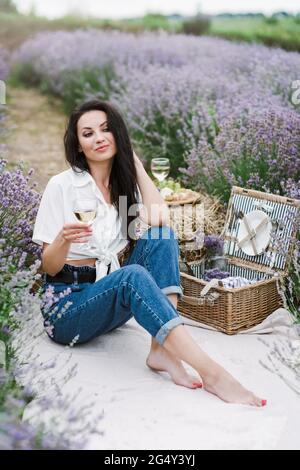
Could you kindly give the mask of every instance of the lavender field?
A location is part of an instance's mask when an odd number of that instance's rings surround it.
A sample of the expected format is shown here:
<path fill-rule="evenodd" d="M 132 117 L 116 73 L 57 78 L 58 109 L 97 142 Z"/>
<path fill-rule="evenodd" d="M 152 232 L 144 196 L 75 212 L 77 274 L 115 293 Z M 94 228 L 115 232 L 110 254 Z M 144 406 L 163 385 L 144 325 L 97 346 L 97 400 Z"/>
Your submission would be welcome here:
<path fill-rule="evenodd" d="M 102 32 L 90 29 L 71 32 L 54 32 L 42 33 L 24 43 L 13 56 L 14 78 L 24 83 L 37 86 L 43 91 L 61 97 L 67 112 L 78 102 L 93 96 L 111 100 L 122 110 L 129 125 L 134 144 L 146 162 L 155 155 L 170 157 L 172 165 L 171 176 L 180 179 L 194 189 L 216 194 L 226 203 L 232 184 L 296 197 L 300 195 L 299 175 L 300 125 L 299 107 L 292 103 L 292 83 L 300 77 L 300 55 L 257 45 L 236 44 L 219 39 L 181 35 L 145 33 L 138 36 L 119 32 Z"/>
<path fill-rule="evenodd" d="M 294 99 L 295 91 L 293 83 L 300 80 L 300 54 L 257 45 L 237 44 L 219 39 L 169 34 L 165 32 L 133 34 L 114 31 L 106 32 L 91 29 L 74 31 L 44 32 L 27 41 L 12 54 L 9 71 L 7 51 L 0 48 L 0 80 L 9 80 L 9 84 L 34 87 L 43 93 L 59 99 L 67 114 L 76 104 L 92 97 L 110 100 L 121 110 L 128 124 L 135 149 L 149 170 L 150 159 L 156 156 L 167 156 L 171 162 L 171 176 L 188 187 L 218 196 L 225 206 L 228 201 L 232 185 L 240 186 L 300 198 L 300 107 Z M 56 382 L 39 381 L 39 373 L 48 376 L 55 364 L 44 364 L 30 355 L 23 360 L 11 343 L 15 332 L 26 330 L 30 339 L 34 335 L 43 334 L 35 323 L 42 301 L 35 290 L 40 279 L 39 271 L 41 251 L 31 240 L 33 226 L 41 195 L 36 189 L 32 170 L 25 172 L 5 160 L 5 146 L 0 142 L 0 419 L 0 449 L 70 448 L 84 445 L 76 441 L 75 423 L 91 432 L 91 423 L 82 423 L 68 404 L 60 399 Z M 49 390 L 51 385 L 55 393 L 52 403 L 41 397 L 37 403 L 40 415 L 48 408 L 57 408 L 60 418 L 65 412 L 67 427 L 51 435 L 20 421 L 26 406 L 42 390 Z M 296 249 L 285 293 L 287 300 L 286 306 L 294 313 L 295 321 L 300 322 L 300 307 L 299 244 Z M 25 389 L 15 382 L 22 373 L 22 361 L 29 364 L 31 381 Z M 38 131 L 37 141 L 42 138 L 46 147 L 51 147 L 50 130 L 42 123 L 43 132 Z M 0 107 L 0 134 L 8 130 L 4 106 Z M 1 344 L 4 344 L 5 358 L 1 357 Z M 21 342 L 19 351 L 25 348 Z M 58 119 L 56 125 L 63 127 Z"/>

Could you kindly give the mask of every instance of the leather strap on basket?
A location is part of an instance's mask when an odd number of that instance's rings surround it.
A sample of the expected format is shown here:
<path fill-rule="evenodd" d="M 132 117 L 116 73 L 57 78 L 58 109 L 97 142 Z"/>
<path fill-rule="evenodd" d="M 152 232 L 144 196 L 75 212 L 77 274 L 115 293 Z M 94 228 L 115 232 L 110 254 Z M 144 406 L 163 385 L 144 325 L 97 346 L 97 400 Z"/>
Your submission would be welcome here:
<path fill-rule="evenodd" d="M 219 293 L 215 292 L 208 294 L 211 288 L 213 288 L 219 286 L 219 280 L 217 279 L 212 279 L 212 280 L 208 282 L 206 286 L 203 289 L 200 294 L 200 298 L 189 296 L 183 295 L 181 299 L 181 301 L 193 306 L 197 306 L 202 305 L 206 302 L 212 305 L 219 297 Z"/>
<path fill-rule="evenodd" d="M 211 279 L 203 289 L 200 294 L 201 297 L 203 297 L 208 293 L 211 288 L 216 287 L 219 285 L 219 280 L 217 279 Z"/>

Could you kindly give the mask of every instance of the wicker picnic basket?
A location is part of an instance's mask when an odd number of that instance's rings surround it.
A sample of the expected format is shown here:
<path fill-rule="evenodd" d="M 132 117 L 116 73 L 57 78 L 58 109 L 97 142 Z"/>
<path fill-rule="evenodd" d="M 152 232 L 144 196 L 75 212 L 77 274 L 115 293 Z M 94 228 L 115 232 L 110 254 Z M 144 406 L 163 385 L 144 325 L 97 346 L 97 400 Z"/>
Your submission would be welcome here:
<path fill-rule="evenodd" d="M 193 275 L 181 271 L 181 284 L 184 294 L 178 303 L 178 310 L 180 314 L 195 321 L 211 326 L 227 334 L 232 335 L 261 323 L 264 319 L 283 304 L 278 288 L 280 282 L 287 274 L 294 244 L 297 234 L 297 225 L 299 214 L 300 201 L 280 196 L 233 186 L 226 216 L 226 220 L 222 234 L 224 241 L 224 256 L 225 270 L 229 272 L 231 276 L 241 276 L 258 282 L 237 288 L 221 287 L 218 281 L 207 282 L 203 280 L 205 268 L 205 259 L 194 261 L 188 263 Z M 263 211 L 269 215 L 272 222 L 272 234 L 269 244 L 262 253 L 254 255 L 245 254 L 237 237 L 242 216 L 253 213 L 257 209 Z M 255 230 L 249 233 L 248 239 L 253 244 L 256 235 Z"/>

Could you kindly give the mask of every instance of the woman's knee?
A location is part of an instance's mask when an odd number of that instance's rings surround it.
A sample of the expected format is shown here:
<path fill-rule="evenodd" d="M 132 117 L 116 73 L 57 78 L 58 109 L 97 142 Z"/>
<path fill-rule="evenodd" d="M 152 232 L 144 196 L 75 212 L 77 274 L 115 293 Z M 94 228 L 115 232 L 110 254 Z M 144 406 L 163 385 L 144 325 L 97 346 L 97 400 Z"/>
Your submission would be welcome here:
<path fill-rule="evenodd" d="M 128 265 L 121 268 L 123 270 L 125 279 L 126 278 L 130 278 L 137 279 L 139 283 L 141 283 L 143 279 L 148 278 L 150 275 L 149 271 L 143 266 L 139 264 L 130 264 L 132 265 Z"/>

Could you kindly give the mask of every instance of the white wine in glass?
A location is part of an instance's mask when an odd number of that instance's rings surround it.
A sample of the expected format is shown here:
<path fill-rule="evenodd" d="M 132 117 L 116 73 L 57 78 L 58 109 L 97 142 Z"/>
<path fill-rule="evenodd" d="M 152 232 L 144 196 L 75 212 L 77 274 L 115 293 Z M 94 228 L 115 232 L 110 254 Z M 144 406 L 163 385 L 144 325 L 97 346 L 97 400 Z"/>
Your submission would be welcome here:
<path fill-rule="evenodd" d="M 96 216 L 96 210 L 74 210 L 74 213 L 76 217 L 80 222 L 87 223 L 92 223 Z"/>
<path fill-rule="evenodd" d="M 169 175 L 170 169 L 170 160 L 167 158 L 153 158 L 151 161 L 151 172 L 154 177 L 160 182 L 164 181 L 167 177 Z"/>
<path fill-rule="evenodd" d="M 73 212 L 78 221 L 92 225 L 92 224 L 95 219 L 97 215 L 97 208 L 98 202 L 96 198 L 93 198 L 89 199 L 75 199 L 73 207 Z M 83 246 L 87 247 L 85 248 L 90 248 L 90 244 L 89 243 L 84 243 Z"/>

